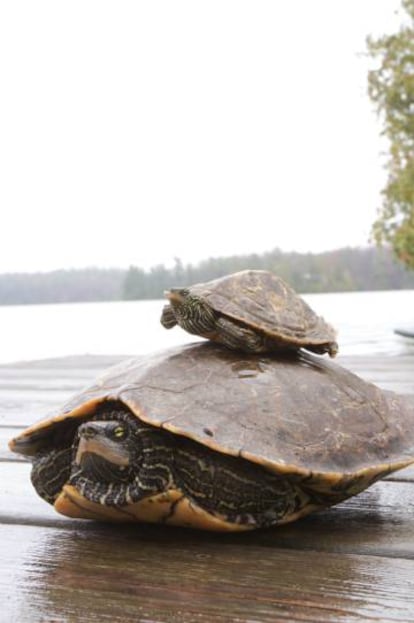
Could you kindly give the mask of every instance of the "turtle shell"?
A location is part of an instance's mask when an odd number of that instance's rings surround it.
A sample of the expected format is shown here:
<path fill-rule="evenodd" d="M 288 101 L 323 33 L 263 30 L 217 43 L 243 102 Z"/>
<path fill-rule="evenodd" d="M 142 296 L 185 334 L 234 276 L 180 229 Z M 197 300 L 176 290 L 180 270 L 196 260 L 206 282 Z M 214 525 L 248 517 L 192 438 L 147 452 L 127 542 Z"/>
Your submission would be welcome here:
<path fill-rule="evenodd" d="M 203 299 L 216 311 L 253 329 L 258 330 L 282 344 L 305 348 L 314 347 L 322 352 L 328 351 L 333 355 L 337 352 L 336 331 L 322 317 L 318 316 L 304 300 L 282 279 L 271 272 L 259 270 L 245 270 L 208 282 L 194 285 L 188 288 L 190 293 Z"/>
<path fill-rule="evenodd" d="M 67 403 L 60 412 L 30 427 L 9 443 L 11 449 L 26 455 L 36 454 L 66 422 L 91 416 L 102 401 L 121 401 L 143 422 L 190 439 L 214 451 L 258 464 L 270 472 L 305 485 L 315 498 L 298 517 L 318 508 L 329 505 L 359 492 L 383 476 L 414 462 L 414 409 L 404 399 L 364 381 L 344 368 L 306 353 L 300 353 L 276 359 L 257 355 L 241 355 L 211 343 L 198 343 L 132 359 L 109 370 L 92 385 Z M 71 516 L 120 520 L 160 521 L 162 504 L 174 504 L 176 492 L 141 503 L 130 513 L 124 509 L 104 509 L 83 499 L 70 485 L 66 486 L 54 505 L 57 510 Z M 207 516 L 190 504 L 183 505 L 181 514 L 175 514 L 172 523 L 219 530 L 244 529 Z"/>

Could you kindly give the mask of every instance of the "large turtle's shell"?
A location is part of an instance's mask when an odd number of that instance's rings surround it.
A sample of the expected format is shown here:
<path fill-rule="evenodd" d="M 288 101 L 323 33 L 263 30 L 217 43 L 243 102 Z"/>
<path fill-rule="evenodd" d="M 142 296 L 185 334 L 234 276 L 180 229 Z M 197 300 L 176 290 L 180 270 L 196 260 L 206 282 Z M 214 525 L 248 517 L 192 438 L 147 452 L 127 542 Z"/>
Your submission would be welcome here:
<path fill-rule="evenodd" d="M 203 299 L 216 311 L 284 343 L 299 347 L 314 346 L 325 346 L 335 354 L 337 347 L 335 340 L 336 332 L 324 319 L 316 314 L 311 308 L 286 282 L 271 272 L 259 270 L 245 270 L 209 282 L 196 284 L 188 288 L 190 293 Z"/>
<path fill-rule="evenodd" d="M 11 450 L 31 455 L 37 452 L 46 438 L 65 421 L 94 412 L 97 404 L 105 400 L 119 400 L 144 422 L 190 438 L 214 450 L 255 462 L 278 474 L 296 475 L 323 490 L 328 491 L 348 479 L 364 477 L 371 479 L 414 462 L 414 411 L 409 403 L 395 394 L 383 391 L 339 366 L 306 353 L 277 359 L 254 355 L 241 355 L 208 342 L 172 348 L 152 355 L 135 358 L 112 368 L 87 389 L 72 399 L 61 412 L 30 427 L 10 443 Z"/>

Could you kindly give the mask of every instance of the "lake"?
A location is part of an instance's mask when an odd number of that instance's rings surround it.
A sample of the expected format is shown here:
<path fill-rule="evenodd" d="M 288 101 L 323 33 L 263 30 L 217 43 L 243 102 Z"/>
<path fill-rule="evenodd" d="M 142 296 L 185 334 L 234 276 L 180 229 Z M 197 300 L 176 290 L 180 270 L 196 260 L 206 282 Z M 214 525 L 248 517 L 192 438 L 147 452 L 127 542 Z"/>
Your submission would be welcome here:
<path fill-rule="evenodd" d="M 149 301 L 13 306 L 0 306 L 0 363 L 82 354 L 139 354 L 182 343 L 187 343 L 196 340 L 177 327 L 167 332 L 158 321 L 165 301 Z M 414 327 L 414 291 L 400 290 L 396 291 L 310 294 L 302 296 L 316 311 L 337 328 L 340 353 L 346 355 L 373 354 L 414 356 L 414 340 L 405 339 L 394 334 L 394 327 Z"/>

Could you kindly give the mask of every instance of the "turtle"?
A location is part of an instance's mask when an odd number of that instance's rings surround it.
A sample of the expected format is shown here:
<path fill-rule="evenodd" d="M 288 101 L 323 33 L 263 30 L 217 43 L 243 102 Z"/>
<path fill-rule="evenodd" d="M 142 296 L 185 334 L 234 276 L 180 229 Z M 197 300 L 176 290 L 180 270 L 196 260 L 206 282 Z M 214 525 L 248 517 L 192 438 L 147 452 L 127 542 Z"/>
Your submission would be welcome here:
<path fill-rule="evenodd" d="M 269 353 L 289 349 L 303 348 L 317 354 L 328 353 L 333 358 L 337 353 L 336 331 L 322 317 L 318 316 L 304 300 L 282 279 L 273 273 L 262 270 L 245 270 L 204 283 L 200 283 L 184 288 L 172 288 L 164 293 L 170 302 L 163 308 L 160 322 L 167 330 L 178 324 L 189 333 L 207 338 L 231 349 L 254 353 Z"/>
<path fill-rule="evenodd" d="M 119 522 L 149 522 L 226 532 L 267 528 L 293 521 L 359 493 L 379 479 L 414 462 L 414 408 L 405 398 L 380 389 L 334 363 L 303 351 L 293 352 L 276 358 L 264 355 L 240 354 L 210 342 L 197 342 L 130 359 L 110 369 L 93 384 L 70 400 L 62 409 L 22 432 L 8 444 L 10 449 L 32 459 L 31 480 L 38 494 L 59 512 L 69 517 Z"/>

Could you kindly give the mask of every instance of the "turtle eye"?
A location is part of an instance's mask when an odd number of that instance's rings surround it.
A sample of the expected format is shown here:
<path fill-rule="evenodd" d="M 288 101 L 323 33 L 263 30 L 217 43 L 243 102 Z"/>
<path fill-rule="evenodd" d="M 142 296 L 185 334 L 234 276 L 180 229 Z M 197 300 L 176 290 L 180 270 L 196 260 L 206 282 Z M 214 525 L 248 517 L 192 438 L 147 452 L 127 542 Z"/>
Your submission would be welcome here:
<path fill-rule="evenodd" d="M 123 425 L 118 425 L 113 428 L 110 432 L 111 437 L 112 437 L 117 440 L 121 440 L 125 438 L 127 433 L 126 429 Z"/>

